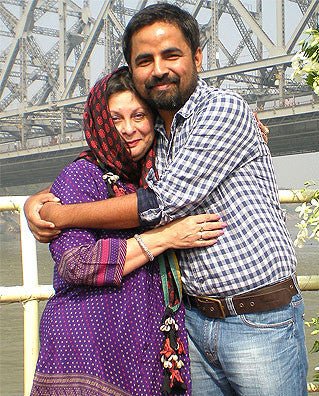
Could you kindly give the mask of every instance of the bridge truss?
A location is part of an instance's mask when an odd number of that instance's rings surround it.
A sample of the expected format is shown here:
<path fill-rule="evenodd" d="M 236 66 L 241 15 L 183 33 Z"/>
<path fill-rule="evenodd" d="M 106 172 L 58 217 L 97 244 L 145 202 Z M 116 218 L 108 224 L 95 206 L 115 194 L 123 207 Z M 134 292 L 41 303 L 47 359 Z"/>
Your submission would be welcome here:
<path fill-rule="evenodd" d="M 121 48 L 121 37 L 125 26 L 134 13 L 152 2 L 145 0 L 28 0 L 0 0 L 0 147 L 23 149 L 47 144 L 64 143 L 71 139 L 81 139 L 83 103 L 90 88 L 99 77 L 124 63 Z M 272 108 L 276 107 L 276 116 L 284 118 L 288 108 L 294 108 L 300 101 L 302 105 L 301 118 L 309 113 L 318 127 L 319 113 L 313 109 L 318 104 L 308 87 L 292 82 L 290 63 L 305 28 L 318 26 L 319 0 L 178 0 L 174 3 L 188 10 L 199 21 L 204 59 L 202 75 L 210 84 L 236 89 L 261 113 L 265 112 L 265 117 L 272 118 Z"/>

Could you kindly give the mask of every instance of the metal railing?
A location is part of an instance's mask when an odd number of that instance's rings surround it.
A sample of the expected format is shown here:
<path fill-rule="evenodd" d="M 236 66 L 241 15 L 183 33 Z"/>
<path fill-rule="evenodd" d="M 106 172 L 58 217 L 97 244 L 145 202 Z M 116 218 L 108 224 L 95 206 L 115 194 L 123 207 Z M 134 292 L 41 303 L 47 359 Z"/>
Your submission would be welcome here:
<path fill-rule="evenodd" d="M 38 284 L 38 270 L 37 265 L 36 242 L 33 236 L 29 230 L 23 210 L 24 203 L 27 197 L 17 196 L 12 197 L 0 197 L 0 211 L 18 211 L 20 218 L 21 249 L 23 286 L 0 287 L 0 303 L 19 302 L 23 302 L 24 314 L 24 396 L 30 395 L 39 349 L 39 321 L 38 302 L 49 298 L 54 294 L 54 290 L 52 286 Z"/>
<path fill-rule="evenodd" d="M 30 393 L 37 360 L 39 351 L 39 316 L 38 305 L 39 301 L 46 300 L 55 294 L 52 285 L 38 285 L 38 274 L 36 248 L 36 243 L 28 227 L 23 211 L 23 206 L 27 197 L 19 196 L 12 196 L 10 197 L 0 197 L 0 211 L 18 211 L 20 216 L 21 250 L 22 262 L 23 282 L 23 286 L 0 287 L 0 303 L 9 303 L 18 302 L 23 303 L 24 311 L 24 396 L 28 396 Z M 280 203 L 294 203 L 309 202 L 314 194 L 315 190 L 279 190 Z M 308 291 L 319 290 L 319 275 L 311 275 L 309 276 L 298 276 L 299 285 L 303 291 Z M 319 392 L 319 387 L 314 384 L 308 384 L 308 392 Z"/>

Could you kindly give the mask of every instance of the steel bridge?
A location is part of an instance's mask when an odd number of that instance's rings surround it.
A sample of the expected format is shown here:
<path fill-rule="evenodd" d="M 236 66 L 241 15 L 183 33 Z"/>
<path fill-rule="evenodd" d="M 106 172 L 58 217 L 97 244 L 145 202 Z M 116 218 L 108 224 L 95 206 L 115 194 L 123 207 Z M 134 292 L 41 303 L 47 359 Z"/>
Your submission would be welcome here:
<path fill-rule="evenodd" d="M 73 159 L 85 144 L 81 131 L 83 104 L 89 89 L 99 77 L 124 63 L 121 47 L 121 37 L 127 23 L 133 14 L 154 1 L 142 0 L 28 0 L 0 0 L 0 165 L 1 185 L 6 186 L 52 180 L 66 163 Z M 257 110 L 261 119 L 271 127 L 270 149 L 273 155 L 278 155 L 319 151 L 319 100 L 306 85 L 291 80 L 291 61 L 306 28 L 318 26 L 319 0 L 179 0 L 173 2 L 188 11 L 199 21 L 204 59 L 201 75 L 209 84 L 235 90 L 244 96 L 253 110 Z"/>

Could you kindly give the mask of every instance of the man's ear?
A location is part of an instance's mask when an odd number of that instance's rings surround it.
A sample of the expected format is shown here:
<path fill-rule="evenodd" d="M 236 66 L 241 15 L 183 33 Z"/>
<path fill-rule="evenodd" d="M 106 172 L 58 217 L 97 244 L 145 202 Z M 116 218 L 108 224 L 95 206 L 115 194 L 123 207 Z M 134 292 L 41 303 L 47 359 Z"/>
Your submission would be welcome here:
<path fill-rule="evenodd" d="M 194 57 L 194 61 L 196 68 L 197 72 L 200 72 L 201 70 L 203 56 L 202 49 L 199 47 L 198 47 L 195 53 Z"/>

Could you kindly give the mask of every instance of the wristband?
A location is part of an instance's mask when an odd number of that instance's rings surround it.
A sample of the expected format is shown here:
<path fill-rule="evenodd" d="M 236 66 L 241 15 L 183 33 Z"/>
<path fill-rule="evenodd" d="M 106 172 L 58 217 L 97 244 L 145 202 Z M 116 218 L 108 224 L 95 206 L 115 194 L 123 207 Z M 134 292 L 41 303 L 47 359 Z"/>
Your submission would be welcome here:
<path fill-rule="evenodd" d="M 149 261 L 153 261 L 154 259 L 154 257 L 152 253 L 148 248 L 139 234 L 135 234 L 134 237 L 143 251 L 147 256 L 149 259 Z"/>

